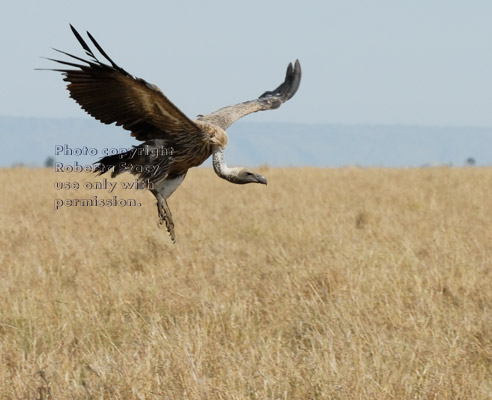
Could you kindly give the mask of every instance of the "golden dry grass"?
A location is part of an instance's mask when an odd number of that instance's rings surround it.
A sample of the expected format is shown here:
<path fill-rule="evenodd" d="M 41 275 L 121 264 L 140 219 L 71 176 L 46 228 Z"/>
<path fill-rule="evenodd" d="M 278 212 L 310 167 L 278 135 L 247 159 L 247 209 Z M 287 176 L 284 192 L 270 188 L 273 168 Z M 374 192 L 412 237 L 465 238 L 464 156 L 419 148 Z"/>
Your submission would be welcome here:
<path fill-rule="evenodd" d="M 165 231 L 158 229 L 155 202 L 151 193 L 116 191 L 117 196 L 138 198 L 144 205 L 139 208 L 69 208 L 53 211 L 54 197 L 111 197 L 105 193 L 74 191 L 58 194 L 52 183 L 63 176 L 47 170 L 0 169 L 0 399 L 483 399 L 492 398 L 492 168 L 368 169 L 263 169 L 270 185 L 232 185 L 217 178 L 210 169 L 194 169 L 169 202 L 176 222 L 177 244 L 173 246 Z M 96 179 L 89 175 L 68 174 L 63 177 L 84 182 Z"/>

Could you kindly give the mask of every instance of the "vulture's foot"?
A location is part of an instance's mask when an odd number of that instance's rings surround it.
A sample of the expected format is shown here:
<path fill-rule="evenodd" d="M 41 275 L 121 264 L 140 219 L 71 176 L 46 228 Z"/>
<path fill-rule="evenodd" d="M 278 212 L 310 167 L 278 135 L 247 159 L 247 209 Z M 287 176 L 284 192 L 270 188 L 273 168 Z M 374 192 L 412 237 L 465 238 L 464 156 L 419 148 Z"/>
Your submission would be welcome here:
<path fill-rule="evenodd" d="M 157 196 L 157 205 L 159 217 L 158 225 L 160 227 L 165 224 L 168 232 L 174 244 L 176 242 L 174 227 L 174 224 L 171 212 L 165 199 L 160 195 Z"/>

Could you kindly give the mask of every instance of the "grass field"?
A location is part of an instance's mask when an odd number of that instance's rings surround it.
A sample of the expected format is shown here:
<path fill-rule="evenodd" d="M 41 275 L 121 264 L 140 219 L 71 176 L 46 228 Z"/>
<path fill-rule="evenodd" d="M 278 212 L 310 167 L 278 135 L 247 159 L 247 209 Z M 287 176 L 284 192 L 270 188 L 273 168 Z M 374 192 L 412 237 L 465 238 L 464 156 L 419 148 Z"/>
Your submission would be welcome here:
<path fill-rule="evenodd" d="M 492 399 L 492 168 L 362 169 L 278 169 L 260 168 L 270 184 L 237 186 L 217 178 L 211 169 L 194 169 L 169 202 L 176 223 L 177 245 L 173 245 L 164 229 L 158 229 L 156 204 L 151 193 L 117 189 L 113 192 L 76 190 L 56 191 L 54 180 L 91 182 L 101 177 L 17 168 L 0 171 L 0 399 Z M 111 198 L 114 194 L 142 202 L 142 207 L 64 207 L 54 211 L 54 198 Z M 118 181 L 132 180 L 128 175 Z"/>

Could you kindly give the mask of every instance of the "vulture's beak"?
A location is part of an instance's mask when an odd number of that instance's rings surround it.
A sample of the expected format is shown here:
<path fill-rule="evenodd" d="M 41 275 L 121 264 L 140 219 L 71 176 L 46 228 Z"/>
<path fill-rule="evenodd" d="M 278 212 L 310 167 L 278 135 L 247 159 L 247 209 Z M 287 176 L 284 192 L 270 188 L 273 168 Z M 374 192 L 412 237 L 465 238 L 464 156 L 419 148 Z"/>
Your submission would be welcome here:
<path fill-rule="evenodd" d="M 256 173 L 255 177 L 258 183 L 265 184 L 266 186 L 267 182 L 267 181 L 265 177 L 261 175 L 257 174 Z"/>

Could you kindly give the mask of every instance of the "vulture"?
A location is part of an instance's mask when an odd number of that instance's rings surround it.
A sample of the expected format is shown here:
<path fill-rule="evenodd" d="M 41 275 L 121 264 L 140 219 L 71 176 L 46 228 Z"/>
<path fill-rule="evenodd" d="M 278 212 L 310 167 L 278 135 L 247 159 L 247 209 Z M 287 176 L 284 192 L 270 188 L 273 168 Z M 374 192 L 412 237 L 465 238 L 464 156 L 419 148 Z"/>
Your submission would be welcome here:
<path fill-rule="evenodd" d="M 301 68 L 298 60 L 288 65 L 284 81 L 275 89 L 264 93 L 256 99 L 225 107 L 206 115 L 200 115 L 195 119 L 190 119 L 164 95 L 158 87 L 130 74 L 113 61 L 88 31 L 87 36 L 107 62 L 101 62 L 74 27 L 70 25 L 72 31 L 88 57 L 88 60 L 57 49 L 53 49 L 69 57 L 71 61 L 47 59 L 62 64 L 63 68 L 49 69 L 62 73 L 71 97 L 91 116 L 105 124 L 115 124 L 130 132 L 131 136 L 142 143 L 126 152 L 107 156 L 97 161 L 94 171 L 102 175 L 110 170 L 113 178 L 123 172 L 129 172 L 137 176 L 138 181 L 144 182 L 156 198 L 160 225 L 165 224 L 172 241 L 176 242 L 173 218 L 167 200 L 183 181 L 189 169 L 200 165 L 212 155 L 214 172 L 220 177 L 234 184 L 258 183 L 267 185 L 266 178 L 245 168 L 229 168 L 224 159 L 224 151 L 228 141 L 226 129 L 238 119 L 253 112 L 276 109 L 294 96 L 300 84 Z"/>

